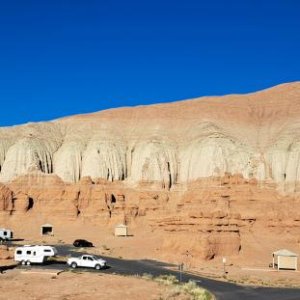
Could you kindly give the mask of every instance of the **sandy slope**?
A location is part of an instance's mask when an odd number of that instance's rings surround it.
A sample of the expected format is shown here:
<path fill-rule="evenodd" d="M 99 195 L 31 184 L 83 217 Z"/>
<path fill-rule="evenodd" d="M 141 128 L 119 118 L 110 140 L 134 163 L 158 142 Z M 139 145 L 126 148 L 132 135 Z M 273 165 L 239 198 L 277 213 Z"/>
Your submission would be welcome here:
<path fill-rule="evenodd" d="M 4 274 L 0 275 L 0 299 L 4 299 L 17 300 L 21 299 L 36 300 L 77 300 L 96 299 L 117 300 L 122 299 L 130 300 L 151 299 L 155 300 L 160 298 L 167 299 L 175 299 L 169 296 L 172 294 L 169 287 L 161 286 L 157 283 L 137 278 L 110 275 L 94 274 L 75 272 L 64 272 L 57 276 L 55 274 L 23 272 L 17 270 L 13 271 L 9 271 Z"/>

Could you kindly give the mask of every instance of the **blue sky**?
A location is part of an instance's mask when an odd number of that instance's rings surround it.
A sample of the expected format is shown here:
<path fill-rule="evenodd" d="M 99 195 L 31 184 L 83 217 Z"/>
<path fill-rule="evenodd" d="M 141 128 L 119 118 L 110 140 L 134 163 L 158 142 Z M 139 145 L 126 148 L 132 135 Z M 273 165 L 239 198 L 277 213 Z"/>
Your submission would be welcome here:
<path fill-rule="evenodd" d="M 171 1 L 167 0 L 135 1 L 131 0 L 113 1 L 72 0 L 30 1 L 0 0 L 0 126 L 48 120 L 72 114 L 92 112 L 115 107 L 141 105 L 172 101 L 206 95 L 219 95 L 231 93 L 244 93 L 261 89 L 285 82 L 300 80 L 300 0 L 249 0 Z"/>

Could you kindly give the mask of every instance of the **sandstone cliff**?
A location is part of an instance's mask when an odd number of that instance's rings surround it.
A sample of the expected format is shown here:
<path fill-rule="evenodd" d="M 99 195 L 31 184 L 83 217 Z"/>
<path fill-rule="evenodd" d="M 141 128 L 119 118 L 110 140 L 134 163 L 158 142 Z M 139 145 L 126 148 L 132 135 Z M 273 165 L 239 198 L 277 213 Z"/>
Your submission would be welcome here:
<path fill-rule="evenodd" d="M 77 182 L 83 177 L 90 175 L 92 179 L 101 178 L 112 181 L 120 179 L 136 185 L 139 181 L 158 182 L 165 188 L 169 188 L 174 184 L 187 182 L 211 176 L 221 176 L 228 172 L 234 174 L 241 174 L 246 178 L 266 179 L 285 184 L 289 191 L 293 191 L 295 184 L 300 178 L 299 168 L 300 133 L 300 83 L 291 83 L 253 94 L 218 97 L 207 97 L 179 102 L 142 107 L 114 109 L 87 115 L 80 115 L 45 123 L 30 124 L 8 128 L 1 128 L 0 133 L 0 181 L 8 182 L 18 176 L 36 170 L 49 174 L 57 174 L 64 182 Z"/>
<path fill-rule="evenodd" d="M 92 114 L 69 117 L 45 123 L 39 123 L 0 129 L 0 215 L 2 223 L 7 224 L 11 221 L 26 217 L 37 218 L 44 215 L 44 220 L 51 222 L 56 219 L 73 221 L 81 219 L 103 226 L 124 222 L 134 226 L 147 225 L 155 232 L 164 232 L 166 236 L 161 248 L 179 252 L 190 251 L 201 258 L 210 259 L 219 255 L 242 254 L 250 238 L 254 239 L 258 237 L 257 233 L 268 235 L 284 234 L 292 243 L 297 244 L 300 226 L 299 222 L 300 140 L 300 83 L 295 82 L 252 94 L 217 97 L 208 97 L 165 104 L 108 110 Z"/>

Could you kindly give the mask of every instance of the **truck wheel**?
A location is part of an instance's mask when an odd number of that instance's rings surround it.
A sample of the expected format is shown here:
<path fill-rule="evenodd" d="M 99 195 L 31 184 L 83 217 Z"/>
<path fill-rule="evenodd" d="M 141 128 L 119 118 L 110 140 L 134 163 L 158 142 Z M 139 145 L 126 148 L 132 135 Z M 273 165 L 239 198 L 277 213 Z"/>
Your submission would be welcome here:
<path fill-rule="evenodd" d="M 101 267 L 98 263 L 95 267 L 96 270 L 100 270 L 101 268 Z"/>
<path fill-rule="evenodd" d="M 30 261 L 27 261 L 26 264 L 28 267 L 30 265 Z"/>
<path fill-rule="evenodd" d="M 71 267 L 75 269 L 77 266 L 77 265 L 74 261 L 71 265 Z"/>

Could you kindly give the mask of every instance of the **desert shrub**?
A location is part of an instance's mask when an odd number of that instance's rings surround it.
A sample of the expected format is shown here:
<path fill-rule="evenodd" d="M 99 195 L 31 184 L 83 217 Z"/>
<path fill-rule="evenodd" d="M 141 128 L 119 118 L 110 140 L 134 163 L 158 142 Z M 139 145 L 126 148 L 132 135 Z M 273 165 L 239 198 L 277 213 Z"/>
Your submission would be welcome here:
<path fill-rule="evenodd" d="M 183 291 L 191 296 L 193 300 L 210 300 L 212 299 L 212 295 L 206 290 L 202 288 L 197 286 L 197 284 L 193 281 L 189 281 L 189 282 L 182 285 L 182 289 Z"/>
<path fill-rule="evenodd" d="M 104 244 L 103 246 L 102 244 L 102 248 L 106 251 L 110 250 L 110 248 L 108 246 Z"/>
<path fill-rule="evenodd" d="M 204 289 L 198 286 L 195 281 L 190 281 L 186 283 L 180 283 L 176 276 L 172 275 L 161 275 L 157 277 L 154 277 L 150 274 L 145 273 L 140 277 L 147 280 L 153 280 L 158 283 L 167 286 L 172 287 L 166 299 L 179 299 L 202 300 L 213 300 L 214 298 L 211 293 Z"/>
<path fill-rule="evenodd" d="M 156 283 L 157 282 L 165 285 L 174 285 L 179 283 L 178 279 L 173 275 L 161 275 L 155 278 Z"/>
<path fill-rule="evenodd" d="M 144 279 L 148 280 L 152 280 L 153 279 L 153 275 L 152 275 L 148 273 L 144 273 L 141 277 Z"/>

